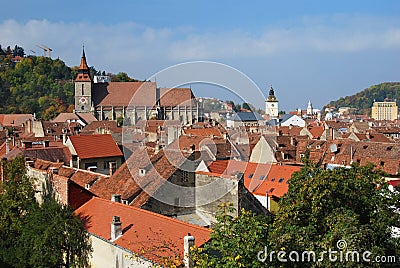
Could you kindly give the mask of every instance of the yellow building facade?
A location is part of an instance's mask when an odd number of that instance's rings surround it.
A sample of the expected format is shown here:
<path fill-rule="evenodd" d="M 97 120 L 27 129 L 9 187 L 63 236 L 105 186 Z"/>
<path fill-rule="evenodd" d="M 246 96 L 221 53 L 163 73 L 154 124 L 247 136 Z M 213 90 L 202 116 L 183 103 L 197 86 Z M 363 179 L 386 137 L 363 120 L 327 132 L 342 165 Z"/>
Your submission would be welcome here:
<path fill-rule="evenodd" d="M 372 108 L 372 113 L 371 117 L 376 120 L 390 120 L 390 121 L 394 120 L 398 118 L 398 108 L 396 104 L 396 102 L 374 102 Z"/>

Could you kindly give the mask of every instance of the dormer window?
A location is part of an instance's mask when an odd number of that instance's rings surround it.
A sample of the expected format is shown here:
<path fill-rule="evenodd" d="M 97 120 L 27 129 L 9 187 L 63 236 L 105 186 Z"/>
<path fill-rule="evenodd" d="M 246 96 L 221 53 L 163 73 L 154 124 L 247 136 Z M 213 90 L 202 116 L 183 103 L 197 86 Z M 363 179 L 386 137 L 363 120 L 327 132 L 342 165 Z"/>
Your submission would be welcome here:
<path fill-rule="evenodd" d="M 146 174 L 146 169 L 144 168 L 140 168 L 139 171 L 139 176 L 145 176 Z"/>

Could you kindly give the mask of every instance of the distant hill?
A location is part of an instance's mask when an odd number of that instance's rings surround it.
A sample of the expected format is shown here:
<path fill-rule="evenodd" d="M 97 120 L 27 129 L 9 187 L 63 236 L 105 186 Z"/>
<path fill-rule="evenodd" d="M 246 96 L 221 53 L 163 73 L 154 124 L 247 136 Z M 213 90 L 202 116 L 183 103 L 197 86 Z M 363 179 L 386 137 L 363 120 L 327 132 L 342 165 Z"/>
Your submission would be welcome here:
<path fill-rule="evenodd" d="M 332 101 L 322 109 L 324 111 L 326 107 L 337 107 L 335 108 L 344 107 L 349 107 L 357 109 L 357 113 L 362 114 L 366 114 L 370 115 L 372 105 L 374 101 L 378 101 L 391 100 L 391 101 L 396 100 L 398 107 L 400 103 L 400 82 L 387 82 L 376 85 L 374 85 L 366 89 L 351 96 L 342 97 L 338 100 Z"/>
<path fill-rule="evenodd" d="M 0 113 L 35 113 L 38 119 L 48 120 L 53 118 L 62 112 L 72 112 L 74 108 L 74 85 L 73 81 L 77 74 L 78 66 L 68 67 L 61 59 L 53 59 L 41 56 L 29 56 L 25 57 L 24 49 L 16 45 L 13 50 L 10 46 L 3 50 L 0 44 Z M 91 74 L 103 75 L 107 75 L 111 77 L 111 81 L 118 81 L 122 82 L 131 81 L 138 81 L 131 78 L 125 73 L 121 72 L 115 75 L 114 74 L 97 71 L 91 66 Z"/>

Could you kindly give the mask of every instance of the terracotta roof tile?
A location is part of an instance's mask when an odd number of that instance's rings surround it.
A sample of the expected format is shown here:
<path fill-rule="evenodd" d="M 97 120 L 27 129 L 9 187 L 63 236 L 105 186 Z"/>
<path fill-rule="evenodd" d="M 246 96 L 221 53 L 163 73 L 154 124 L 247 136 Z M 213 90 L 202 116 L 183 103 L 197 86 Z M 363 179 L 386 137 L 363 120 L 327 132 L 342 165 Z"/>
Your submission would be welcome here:
<path fill-rule="evenodd" d="M 185 129 L 183 130 L 184 134 L 189 135 L 205 137 L 212 137 L 210 136 L 218 137 L 222 137 L 221 133 L 218 128 L 200 128 L 196 129 Z"/>
<path fill-rule="evenodd" d="M 115 133 L 121 133 L 122 131 L 122 127 L 118 127 L 116 121 L 104 120 L 100 121 L 94 121 L 85 126 L 81 131 L 81 134 L 86 133 L 93 132 L 91 133 L 101 134 L 102 131 L 106 132 L 109 131 Z"/>
<path fill-rule="evenodd" d="M 160 105 L 163 106 L 170 106 L 174 107 L 180 105 L 192 105 L 191 101 L 194 97 L 194 96 L 190 88 L 160 88 Z"/>
<path fill-rule="evenodd" d="M 280 197 L 288 191 L 288 186 L 287 182 L 295 171 L 299 171 L 301 167 L 296 166 L 269 164 L 262 164 L 228 160 L 222 160 L 220 161 L 216 161 L 210 164 L 208 168 L 211 174 L 218 176 L 228 177 L 236 172 L 240 172 L 244 173 L 244 183 L 247 189 L 252 193 L 256 195 L 261 195 L 265 196 L 267 189 L 269 195 Z M 197 172 L 200 173 L 206 174 L 209 172 Z"/>
<path fill-rule="evenodd" d="M 31 114 L 1 114 L 0 117 L 0 125 L 7 126 L 20 126 L 28 121 L 33 119 L 33 115 Z"/>
<path fill-rule="evenodd" d="M 312 138 L 315 139 L 317 139 L 321 137 L 324 132 L 324 127 L 322 126 L 315 126 L 310 128 L 309 127 L 309 131 L 312 135 Z"/>
<path fill-rule="evenodd" d="M 137 105 L 141 105 L 154 106 L 156 103 L 155 97 L 156 83 L 152 82 L 110 82 L 112 83 L 95 84 L 93 89 L 96 93 L 94 96 L 94 105 L 97 106 L 128 106 L 128 105 L 133 97 L 132 104 Z"/>
<path fill-rule="evenodd" d="M 75 149 L 79 158 L 83 159 L 92 158 L 110 157 L 117 156 L 123 156 L 123 155 L 118 146 L 115 142 L 110 134 L 101 134 L 99 135 L 92 135 L 70 136 L 69 138 Z"/>
<path fill-rule="evenodd" d="M 195 245 L 199 247 L 210 239 L 210 230 L 205 228 L 186 223 L 154 213 L 148 211 L 95 197 L 79 208 L 74 212 L 82 218 L 87 218 L 87 231 L 107 240 L 110 240 L 111 228 L 110 223 L 113 216 L 119 216 L 122 224 L 123 233 L 122 236 L 113 242 L 115 244 L 162 265 L 162 257 L 175 256 L 174 252 L 178 252 L 181 263 L 183 259 L 183 238 L 189 233 L 195 237 Z"/>

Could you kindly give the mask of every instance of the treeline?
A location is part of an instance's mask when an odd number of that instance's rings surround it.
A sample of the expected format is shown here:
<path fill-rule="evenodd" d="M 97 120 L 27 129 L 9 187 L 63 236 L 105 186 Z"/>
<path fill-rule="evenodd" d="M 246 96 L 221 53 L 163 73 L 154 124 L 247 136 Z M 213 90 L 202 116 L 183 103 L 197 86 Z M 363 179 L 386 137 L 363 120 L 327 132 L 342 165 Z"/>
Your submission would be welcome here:
<path fill-rule="evenodd" d="M 324 107 L 349 107 L 356 108 L 360 114 L 366 114 L 370 115 L 371 108 L 373 104 L 374 100 L 379 101 L 383 101 L 388 100 L 392 101 L 396 100 L 398 106 L 400 103 L 400 82 L 388 82 L 372 86 L 362 91 L 355 94 L 355 95 L 343 97 L 335 101 L 331 101 L 328 105 Z"/>
<path fill-rule="evenodd" d="M 18 268 L 39 267 L 88 267 L 89 258 L 92 248 L 89 236 L 85 231 L 85 223 L 75 215 L 72 207 L 58 203 L 54 196 L 44 193 L 43 203 L 36 203 L 34 181 L 26 175 L 25 160 L 23 156 L 19 156 L 10 162 L 2 161 L 0 170 L 2 177 L 0 181 L 0 267 L 14 267 Z"/>
<path fill-rule="evenodd" d="M 9 45 L 5 50 L 0 46 L 0 113 L 35 113 L 38 119 L 49 120 L 55 117 L 62 112 L 72 112 L 74 108 L 74 85 L 73 81 L 76 77 L 78 67 L 68 67 L 61 59 L 53 59 L 41 56 L 26 56 L 23 48 L 16 45 L 12 50 Z M 111 77 L 111 81 L 119 81 L 124 82 L 137 80 L 130 78 L 124 71 L 117 74 L 106 73 Z M 106 75 L 105 71 L 97 71 L 93 66 L 90 67 L 92 75 Z M 77 64 L 79 59 L 77 56 Z"/>
<path fill-rule="evenodd" d="M 394 234 L 395 227 L 400 227 L 400 217 L 399 213 L 400 196 L 397 191 L 392 191 L 386 182 L 381 171 L 375 169 L 372 164 L 365 166 L 354 164 L 349 168 L 342 167 L 327 171 L 306 158 L 304 167 L 299 171 L 294 173 L 290 179 L 288 192 L 279 200 L 279 209 L 275 215 L 256 215 L 241 208 L 238 216 L 234 216 L 235 209 L 232 204 L 222 204 L 216 214 L 217 223 L 213 227 L 211 234 L 211 241 L 202 248 L 193 248 L 192 255 L 197 267 L 318 267 L 399 267 L 397 258 L 400 253 L 400 238 Z"/>

